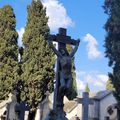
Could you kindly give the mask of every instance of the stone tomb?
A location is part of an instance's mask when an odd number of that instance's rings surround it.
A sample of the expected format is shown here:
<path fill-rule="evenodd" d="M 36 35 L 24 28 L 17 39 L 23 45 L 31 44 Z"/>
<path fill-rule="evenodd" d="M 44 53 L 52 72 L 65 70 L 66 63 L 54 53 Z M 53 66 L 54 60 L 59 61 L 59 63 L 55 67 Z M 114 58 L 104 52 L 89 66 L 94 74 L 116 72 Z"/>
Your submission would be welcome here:
<path fill-rule="evenodd" d="M 6 100 L 0 103 L 0 119 L 3 120 L 7 120 L 5 119 L 10 120 L 27 120 L 28 119 L 29 109 L 26 105 L 25 102 L 18 103 L 15 95 L 10 93 L 9 96 L 8 100 Z"/>
<path fill-rule="evenodd" d="M 83 98 L 77 98 L 78 103 L 82 104 L 82 120 L 88 120 L 89 112 L 89 105 L 92 104 L 93 104 L 93 100 L 90 98 L 89 97 L 89 93 L 87 92 L 83 92 Z"/>

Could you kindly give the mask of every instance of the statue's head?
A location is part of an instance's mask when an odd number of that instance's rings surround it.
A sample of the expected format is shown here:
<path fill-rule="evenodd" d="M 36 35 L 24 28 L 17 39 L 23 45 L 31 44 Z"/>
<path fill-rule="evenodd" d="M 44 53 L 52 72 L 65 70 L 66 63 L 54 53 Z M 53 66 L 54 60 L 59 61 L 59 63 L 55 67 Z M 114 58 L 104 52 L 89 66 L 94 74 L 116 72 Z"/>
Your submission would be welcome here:
<path fill-rule="evenodd" d="M 60 51 L 62 55 L 65 55 L 65 51 L 66 50 L 62 49 Z"/>
<path fill-rule="evenodd" d="M 60 49 L 60 53 L 64 56 L 68 56 L 69 54 L 67 50 L 65 49 Z"/>

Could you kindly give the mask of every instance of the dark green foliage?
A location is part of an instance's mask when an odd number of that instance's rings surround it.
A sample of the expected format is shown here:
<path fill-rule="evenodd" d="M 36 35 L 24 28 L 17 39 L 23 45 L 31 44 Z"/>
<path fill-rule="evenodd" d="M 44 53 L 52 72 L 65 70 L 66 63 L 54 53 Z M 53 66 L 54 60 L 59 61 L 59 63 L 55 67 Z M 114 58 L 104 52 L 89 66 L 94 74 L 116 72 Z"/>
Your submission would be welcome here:
<path fill-rule="evenodd" d="M 111 79 L 109 79 L 106 84 L 106 90 L 114 90 L 114 89 Z"/>
<path fill-rule="evenodd" d="M 70 90 L 70 94 L 68 96 L 69 99 L 74 99 L 77 95 L 77 89 L 76 78 L 75 67 L 74 60 L 73 58 L 72 65 L 72 75 L 73 79 L 72 88 Z M 71 45 L 67 45 L 67 49 L 70 54 L 73 49 Z"/>
<path fill-rule="evenodd" d="M 88 92 L 89 94 L 90 90 L 88 83 L 85 88 L 85 92 Z"/>
<path fill-rule="evenodd" d="M 48 20 L 48 19 L 46 16 L 46 11 L 43 7 L 42 3 L 39 0 L 36 2 L 33 0 L 30 6 L 28 6 L 28 15 L 27 24 L 25 30 L 25 32 L 23 36 L 24 50 L 22 58 L 22 72 L 23 70 L 22 79 L 25 81 L 24 92 L 22 92 L 22 99 L 27 101 L 31 108 L 32 114 L 33 114 L 38 106 L 38 102 L 39 104 L 45 97 L 46 90 L 52 92 L 53 90 L 54 71 L 54 65 L 55 61 L 54 59 L 54 55 L 52 51 L 48 46 L 44 38 L 45 34 L 48 34 L 49 32 L 49 28 L 47 24 Z"/>
<path fill-rule="evenodd" d="M 115 88 L 114 93 L 115 98 L 117 99 L 119 108 L 120 108 L 120 0 L 105 0 L 104 8 L 106 13 L 107 13 L 109 17 L 105 25 L 105 30 L 106 28 L 107 33 L 105 41 L 106 54 L 106 57 L 110 58 L 109 59 L 109 66 L 113 67 L 113 72 L 109 74 L 109 76 L 114 87 Z"/>
<path fill-rule="evenodd" d="M 17 82 L 19 77 L 18 74 L 18 50 L 17 41 L 18 35 L 15 29 L 16 25 L 16 22 L 14 13 L 12 8 L 10 8 L 12 7 L 8 5 L 1 8 L 0 9 L 0 99 L 6 99 L 6 98 L 10 92 L 14 89 L 12 84 Z"/>

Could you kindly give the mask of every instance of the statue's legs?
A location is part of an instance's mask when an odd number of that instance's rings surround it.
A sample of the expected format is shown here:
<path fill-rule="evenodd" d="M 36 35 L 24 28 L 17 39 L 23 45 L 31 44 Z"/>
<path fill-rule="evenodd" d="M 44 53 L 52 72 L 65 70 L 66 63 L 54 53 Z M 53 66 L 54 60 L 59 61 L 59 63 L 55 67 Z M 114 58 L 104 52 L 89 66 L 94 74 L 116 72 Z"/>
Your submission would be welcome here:
<path fill-rule="evenodd" d="M 72 76 L 73 75 L 69 75 L 69 76 L 66 82 L 66 86 L 68 90 L 70 89 L 72 85 L 72 79 L 73 81 Z"/>
<path fill-rule="evenodd" d="M 58 92 L 56 105 L 56 109 L 51 111 L 49 117 L 49 119 L 47 120 L 69 120 L 65 117 L 66 115 L 66 113 L 64 111 L 63 106 L 64 108 L 63 99 L 65 94 L 65 90 L 64 92 L 63 87 L 59 87 Z"/>
<path fill-rule="evenodd" d="M 65 77 L 63 73 L 60 73 L 60 87 L 63 88 L 63 91 L 66 86 Z"/>
<path fill-rule="evenodd" d="M 57 99 L 58 97 L 57 102 L 57 108 L 61 111 L 63 111 L 64 104 L 63 103 L 63 99 L 65 94 L 65 90 L 66 88 L 64 84 L 63 86 L 59 86 L 59 87 L 58 91 L 59 89 L 58 94 Z"/>

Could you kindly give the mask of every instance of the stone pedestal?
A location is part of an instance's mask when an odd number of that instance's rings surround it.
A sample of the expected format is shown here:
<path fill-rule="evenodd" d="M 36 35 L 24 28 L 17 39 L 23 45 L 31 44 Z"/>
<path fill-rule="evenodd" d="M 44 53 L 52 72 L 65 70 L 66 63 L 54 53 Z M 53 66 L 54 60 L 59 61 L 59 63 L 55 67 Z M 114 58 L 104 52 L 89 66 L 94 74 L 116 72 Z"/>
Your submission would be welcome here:
<path fill-rule="evenodd" d="M 69 120 L 65 117 L 66 115 L 64 111 L 59 111 L 51 110 L 50 115 L 49 113 L 49 118 L 46 120 Z"/>

